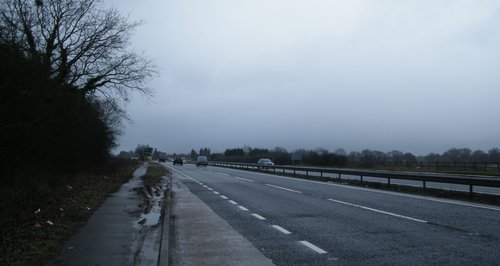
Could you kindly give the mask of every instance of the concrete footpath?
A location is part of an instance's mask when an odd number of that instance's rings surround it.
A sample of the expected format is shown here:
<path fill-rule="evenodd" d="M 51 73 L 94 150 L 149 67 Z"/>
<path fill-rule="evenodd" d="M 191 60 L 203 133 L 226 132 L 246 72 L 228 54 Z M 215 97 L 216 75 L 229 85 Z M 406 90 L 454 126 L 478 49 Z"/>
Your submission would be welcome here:
<path fill-rule="evenodd" d="M 53 266 L 66 265 L 94 265 L 98 266 L 119 265 L 212 265 L 273 265 L 271 261 L 263 255 L 247 240 L 199 199 L 179 180 L 184 178 L 173 170 L 170 194 L 170 202 L 164 204 L 163 200 L 155 202 L 149 216 L 144 211 L 145 197 L 137 191 L 142 191 L 143 183 L 141 178 L 146 172 L 148 165 L 144 164 L 135 171 L 132 179 L 121 187 L 117 192 L 112 194 L 90 218 L 87 224 L 80 229 L 64 246 L 59 255 L 47 265 Z M 157 209 L 162 210 L 160 206 L 165 206 L 162 221 L 153 211 Z M 157 198 L 147 198 L 151 201 Z"/>
<path fill-rule="evenodd" d="M 143 165 L 134 172 L 133 177 L 130 181 L 122 186 L 119 191 L 115 193 L 104 202 L 101 206 L 92 216 L 86 225 L 65 244 L 64 248 L 56 258 L 48 265 L 115 265 L 119 266 L 124 265 L 133 265 L 135 253 L 137 249 L 137 241 L 139 234 L 137 227 L 137 217 L 143 210 L 138 206 L 142 203 L 142 199 L 133 189 L 141 186 L 142 182 L 140 178 L 146 173 L 147 165 Z"/>
<path fill-rule="evenodd" d="M 169 257 L 169 260 L 160 260 L 160 265 L 266 265 L 273 265 L 271 260 L 267 258 L 259 251 L 245 238 L 234 229 L 224 220 L 212 211 L 208 206 L 192 193 L 189 190 L 179 179 L 180 175 L 173 171 L 172 187 L 171 212 L 170 219 L 164 219 L 164 227 L 169 225 L 170 237 L 168 250 L 162 249 L 160 257 Z M 163 254 L 166 252 L 170 254 Z"/>

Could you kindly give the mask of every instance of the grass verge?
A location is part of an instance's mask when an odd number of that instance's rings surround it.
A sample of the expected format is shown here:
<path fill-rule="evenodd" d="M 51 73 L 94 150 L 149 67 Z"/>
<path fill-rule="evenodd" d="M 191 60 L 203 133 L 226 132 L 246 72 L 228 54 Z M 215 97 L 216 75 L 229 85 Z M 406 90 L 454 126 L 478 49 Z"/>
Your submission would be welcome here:
<path fill-rule="evenodd" d="M 0 191 L 0 233 L 1 237 L 0 246 L 0 265 L 44 265 L 52 259 L 59 252 L 63 245 L 80 227 L 84 225 L 93 213 L 111 193 L 117 191 L 120 186 L 131 178 L 133 171 L 139 166 L 137 161 L 112 159 L 105 167 L 86 173 L 80 173 L 56 177 L 46 177 L 41 173 L 30 176 L 15 176 L 9 178 L 16 181 L 9 184 L 2 184 Z"/>
<path fill-rule="evenodd" d="M 163 176 L 167 176 L 168 172 L 166 168 L 157 163 L 149 163 L 148 168 L 146 174 L 142 177 L 143 181 L 143 185 L 146 186 L 152 187 L 156 185 L 161 183 L 161 180 Z"/>

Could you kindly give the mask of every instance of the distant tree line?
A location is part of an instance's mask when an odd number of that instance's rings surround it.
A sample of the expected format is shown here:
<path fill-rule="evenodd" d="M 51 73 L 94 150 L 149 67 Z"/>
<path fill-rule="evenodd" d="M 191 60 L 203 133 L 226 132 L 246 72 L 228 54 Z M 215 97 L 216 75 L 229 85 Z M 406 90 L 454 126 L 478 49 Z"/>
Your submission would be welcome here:
<path fill-rule="evenodd" d="M 500 148 L 493 148 L 487 151 L 477 150 L 473 151 L 467 148 L 452 148 L 441 154 L 433 153 L 423 156 L 417 156 L 409 152 L 404 152 L 396 150 L 385 152 L 367 149 L 360 151 L 353 151 L 348 153 L 343 149 L 337 149 L 331 152 L 324 148 L 320 148 L 313 150 L 299 149 L 292 152 L 287 151 L 285 148 L 277 147 L 271 150 L 263 148 L 253 148 L 246 146 L 241 148 L 233 148 L 227 149 L 222 153 L 214 153 L 210 154 L 210 160 L 219 161 L 254 163 L 261 158 L 269 158 L 276 164 L 283 165 L 298 164 L 316 166 L 347 167 L 360 167 L 367 168 L 389 166 L 412 166 L 422 162 L 445 162 L 453 163 L 462 162 L 493 163 L 500 162 Z"/>
<path fill-rule="evenodd" d="M 439 162 L 484 162 L 482 163 L 491 162 L 500 162 L 500 148 L 492 148 L 487 151 L 479 150 L 472 150 L 468 148 L 452 148 L 442 154 L 431 153 L 423 157 L 422 161 L 434 162 L 438 161 Z"/>
<path fill-rule="evenodd" d="M 277 164 L 290 164 L 292 163 L 289 152 L 285 148 L 277 147 L 273 149 L 253 148 L 246 146 L 242 148 L 227 149 L 224 153 L 220 153 L 212 154 L 210 158 L 211 160 L 222 161 L 236 162 L 255 163 L 258 159 L 263 158 L 268 158 L 272 160 Z"/>

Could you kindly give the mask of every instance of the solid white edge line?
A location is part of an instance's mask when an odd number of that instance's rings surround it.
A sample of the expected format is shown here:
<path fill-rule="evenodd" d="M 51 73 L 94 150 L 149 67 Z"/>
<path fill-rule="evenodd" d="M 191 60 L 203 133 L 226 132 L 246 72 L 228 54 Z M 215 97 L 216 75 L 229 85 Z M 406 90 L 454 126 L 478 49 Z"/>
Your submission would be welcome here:
<path fill-rule="evenodd" d="M 186 174 L 174 168 L 170 167 L 168 167 L 168 168 L 173 170 L 182 175 L 188 178 L 189 178 L 191 177 Z"/>
<path fill-rule="evenodd" d="M 291 232 L 278 225 L 272 225 L 272 227 L 284 234 L 288 234 L 286 235 L 292 234 Z"/>
<path fill-rule="evenodd" d="M 316 252 L 320 254 L 325 254 L 328 253 L 324 250 L 318 247 L 307 241 L 299 241 L 299 243 L 300 243 Z"/>
<path fill-rule="evenodd" d="M 292 192 L 301 194 L 302 192 L 295 190 L 282 187 L 269 184 L 266 184 L 266 186 L 274 187 L 275 188 L 284 190 Z"/>
<path fill-rule="evenodd" d="M 248 209 L 242 206 L 239 206 L 237 207 L 244 211 L 248 211 Z"/>
<path fill-rule="evenodd" d="M 251 215 L 260 220 L 266 220 L 266 218 L 258 214 L 254 213 Z"/>
<path fill-rule="evenodd" d="M 228 201 L 228 202 L 234 205 L 238 205 L 237 204 L 235 201 L 231 200 Z"/>
<path fill-rule="evenodd" d="M 230 176 L 231 175 L 221 172 L 217 172 L 215 173 L 221 174 L 226 176 Z"/>
<path fill-rule="evenodd" d="M 356 204 L 346 202 L 332 199 L 328 199 L 328 200 L 333 202 L 342 204 L 367 210 L 375 212 L 392 216 L 409 220 L 422 223 L 428 223 L 428 221 L 423 220 L 407 216 L 397 214 L 372 208 Z"/>
<path fill-rule="evenodd" d="M 224 196 L 225 195 L 220 195 L 220 197 L 226 200 L 228 200 L 228 197 Z"/>
<path fill-rule="evenodd" d="M 250 182 L 254 182 L 256 181 L 252 180 L 240 177 L 236 176 L 235 177 L 235 178 L 245 181 Z"/>

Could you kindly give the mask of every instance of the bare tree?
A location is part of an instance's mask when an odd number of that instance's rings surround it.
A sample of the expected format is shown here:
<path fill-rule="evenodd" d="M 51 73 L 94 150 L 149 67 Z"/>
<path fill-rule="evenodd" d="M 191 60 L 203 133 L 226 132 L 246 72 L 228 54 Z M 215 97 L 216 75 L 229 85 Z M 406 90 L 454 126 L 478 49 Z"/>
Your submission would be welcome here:
<path fill-rule="evenodd" d="M 152 92 L 145 84 L 155 73 L 155 67 L 141 55 L 128 50 L 130 37 L 139 22 L 129 22 L 128 17 L 121 16 L 116 9 L 103 9 L 101 0 L 0 0 L 0 41 L 14 44 L 20 47 L 25 55 L 43 64 L 51 77 L 62 84 L 71 86 L 77 89 L 87 96 L 94 96 L 103 97 L 112 105 L 116 107 L 116 99 L 121 99 L 127 101 L 131 91 L 136 91 L 149 96 Z"/>

